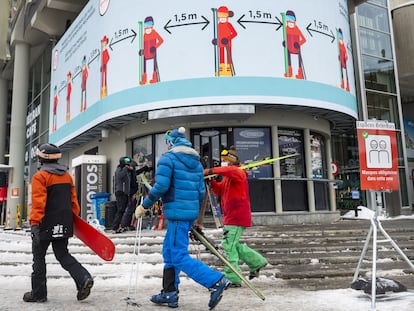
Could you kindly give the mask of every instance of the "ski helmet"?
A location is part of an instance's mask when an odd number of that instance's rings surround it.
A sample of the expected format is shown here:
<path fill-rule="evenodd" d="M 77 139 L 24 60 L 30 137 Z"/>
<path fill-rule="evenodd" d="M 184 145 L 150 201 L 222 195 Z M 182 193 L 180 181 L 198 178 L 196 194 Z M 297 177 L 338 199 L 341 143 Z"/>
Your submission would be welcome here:
<path fill-rule="evenodd" d="M 295 11 L 289 10 L 287 12 L 286 10 L 286 15 L 287 19 L 289 19 L 293 21 L 296 21 L 296 16 L 294 12 Z"/>
<path fill-rule="evenodd" d="M 45 162 L 45 160 L 51 162 L 56 161 L 61 158 L 61 151 L 56 145 L 48 143 L 44 143 L 46 144 L 42 144 L 36 148 L 36 154 L 39 158 L 41 162 Z"/>
<path fill-rule="evenodd" d="M 233 146 L 232 146 L 229 148 L 223 149 L 221 153 L 221 160 L 229 162 L 233 164 L 238 163 L 238 156 L 236 150 L 237 149 Z"/>
<path fill-rule="evenodd" d="M 126 157 L 121 157 L 119 160 L 120 165 L 126 165 L 131 163 L 131 159 L 129 157 L 125 156 Z"/>

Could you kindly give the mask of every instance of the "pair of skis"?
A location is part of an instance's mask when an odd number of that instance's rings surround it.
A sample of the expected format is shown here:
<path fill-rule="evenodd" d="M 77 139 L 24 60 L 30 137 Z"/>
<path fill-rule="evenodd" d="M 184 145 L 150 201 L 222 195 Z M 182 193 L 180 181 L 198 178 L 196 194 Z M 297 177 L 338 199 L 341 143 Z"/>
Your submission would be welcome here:
<path fill-rule="evenodd" d="M 254 286 L 249 280 L 229 262 L 226 257 L 223 256 L 217 248 L 213 245 L 209 239 L 205 237 L 205 235 L 194 227 L 192 227 L 191 232 L 198 241 L 202 244 L 213 254 L 224 264 L 230 268 L 242 281 L 244 283 L 257 295 L 260 299 L 265 300 L 265 297 L 261 291 Z"/>

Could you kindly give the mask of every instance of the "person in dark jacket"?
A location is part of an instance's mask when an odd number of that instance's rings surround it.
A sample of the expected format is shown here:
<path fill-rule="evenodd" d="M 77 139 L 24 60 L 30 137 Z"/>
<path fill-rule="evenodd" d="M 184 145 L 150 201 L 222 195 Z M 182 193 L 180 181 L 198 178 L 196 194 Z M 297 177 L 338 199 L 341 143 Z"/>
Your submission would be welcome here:
<path fill-rule="evenodd" d="M 80 210 L 72 178 L 65 165 L 58 163 L 61 153 L 60 149 L 55 145 L 46 143 L 41 145 L 37 148 L 36 153 L 39 158 L 41 165 L 38 172 L 34 174 L 31 181 L 32 187 L 32 207 L 29 220 L 31 228 L 33 261 L 33 271 L 31 277 L 32 290 L 24 294 L 23 298 L 24 302 L 47 302 L 46 269 L 45 257 L 48 248 L 51 243 L 56 258 L 63 268 L 68 271 L 75 282 L 77 289 L 77 300 L 83 300 L 87 298 L 94 283 L 92 276 L 68 251 L 68 238 L 73 236 L 73 214 L 79 215 Z"/>
<path fill-rule="evenodd" d="M 134 160 L 131 160 L 131 166 L 133 168 L 129 171 L 130 175 L 130 192 L 127 206 L 121 220 L 120 226 L 116 231 L 116 233 L 122 233 L 127 231 L 130 229 L 134 212 L 137 205 L 137 198 L 136 198 L 138 190 L 137 176 L 144 172 L 148 172 L 153 168 L 146 165 L 136 170 L 137 164 Z"/>
<path fill-rule="evenodd" d="M 228 149 L 224 149 L 221 153 L 221 166 L 203 170 L 205 175 L 210 175 L 217 174 L 223 177 L 220 182 L 215 179 L 211 179 L 211 184 L 213 192 L 221 197 L 221 204 L 223 216 L 224 232 L 221 244 L 227 256 L 227 259 L 241 272 L 239 265 L 240 260 L 247 264 L 250 270 L 249 279 L 258 277 L 260 269 L 267 265 L 267 260 L 260 254 L 245 244 L 241 244 L 239 240 L 246 227 L 251 227 L 252 223 L 251 216 L 250 201 L 247 174 L 244 170 L 240 169 L 237 153 L 233 146 Z M 240 287 L 242 282 L 238 276 L 225 265 L 224 269 L 226 277 L 232 282 L 231 287 Z"/>
<path fill-rule="evenodd" d="M 160 294 L 152 296 L 150 300 L 157 304 L 166 304 L 170 307 L 174 308 L 178 306 L 178 297 L 179 275 L 182 271 L 195 281 L 211 291 L 210 299 L 208 305 L 211 310 L 218 304 L 224 291 L 230 283 L 224 275 L 190 256 L 188 251 L 189 241 L 189 232 L 194 222 L 198 217 L 205 193 L 203 170 L 198 153 L 192 148 L 192 144 L 186 139 L 184 127 L 166 132 L 165 138 L 170 149 L 160 157 L 155 174 L 155 183 L 149 194 L 136 209 L 135 214 L 138 220 L 158 199 L 162 198 L 164 209 L 164 216 L 168 220 L 167 231 L 164 239 L 162 252 L 164 261 L 163 280 L 163 288 Z"/>
<path fill-rule="evenodd" d="M 112 223 L 112 229 L 114 233 L 118 230 L 123 216 L 126 209 L 128 205 L 130 197 L 131 183 L 131 176 L 130 172 L 133 168 L 131 164 L 131 158 L 124 156 L 119 159 L 119 164 L 116 169 L 115 174 L 115 188 L 116 206 L 117 208 L 114 219 Z"/>

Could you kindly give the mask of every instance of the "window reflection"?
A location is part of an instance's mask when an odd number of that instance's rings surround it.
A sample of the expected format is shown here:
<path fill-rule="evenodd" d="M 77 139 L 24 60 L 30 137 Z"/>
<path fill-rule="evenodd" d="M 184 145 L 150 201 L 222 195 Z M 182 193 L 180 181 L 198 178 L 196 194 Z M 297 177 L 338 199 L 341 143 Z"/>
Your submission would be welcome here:
<path fill-rule="evenodd" d="M 390 32 L 389 28 L 388 19 L 388 13 L 386 8 L 375 5 L 368 3 L 364 3 L 358 6 L 358 22 L 360 26 L 369 28 L 377 30 L 388 33 Z M 369 1 L 372 2 L 374 1 Z"/>
<path fill-rule="evenodd" d="M 392 45 L 390 35 L 378 32 L 373 30 L 360 28 L 360 32 L 361 50 L 362 54 L 366 54 L 379 57 L 391 59 L 393 58 L 392 53 Z"/>
<path fill-rule="evenodd" d="M 362 56 L 362 59 L 364 71 L 365 85 L 367 89 L 376 90 L 386 92 L 396 93 L 395 77 L 394 72 L 394 63 L 387 59 L 368 56 Z"/>
<path fill-rule="evenodd" d="M 368 117 L 369 119 L 386 120 L 394 123 L 398 130 L 400 126 L 398 115 L 397 102 L 396 96 L 392 95 L 381 94 L 367 91 L 367 101 Z"/>

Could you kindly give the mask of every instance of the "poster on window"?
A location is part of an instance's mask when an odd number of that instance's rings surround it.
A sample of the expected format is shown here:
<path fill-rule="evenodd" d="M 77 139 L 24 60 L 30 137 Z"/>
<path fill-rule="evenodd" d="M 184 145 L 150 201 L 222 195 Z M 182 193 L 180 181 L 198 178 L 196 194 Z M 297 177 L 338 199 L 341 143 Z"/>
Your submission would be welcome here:
<path fill-rule="evenodd" d="M 303 154 L 303 138 L 302 131 L 298 130 L 290 129 L 279 129 L 278 133 L 279 153 L 280 156 L 292 155 L 293 154 L 298 154 L 298 156 L 291 157 L 280 161 L 280 165 L 281 177 L 303 177 L 302 152 Z"/>
<path fill-rule="evenodd" d="M 260 161 L 266 158 L 271 158 L 270 129 L 268 128 L 234 128 L 234 144 L 238 153 L 239 161 L 243 164 Z M 254 169 L 248 170 L 249 178 L 267 178 L 273 176 L 272 172 L 273 170 L 271 165 L 264 165 L 266 166 L 261 166 Z"/>
<path fill-rule="evenodd" d="M 408 159 L 410 162 L 414 161 L 414 121 L 409 119 L 404 118 L 405 141 L 406 146 L 406 150 Z"/>
<path fill-rule="evenodd" d="M 322 145 L 323 141 L 321 136 L 316 134 L 311 134 L 310 137 L 311 160 L 312 168 L 312 177 L 316 179 L 320 179 L 324 177 L 323 174 L 323 162 Z"/>

